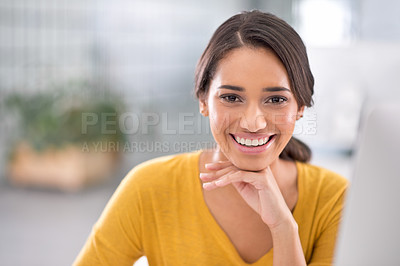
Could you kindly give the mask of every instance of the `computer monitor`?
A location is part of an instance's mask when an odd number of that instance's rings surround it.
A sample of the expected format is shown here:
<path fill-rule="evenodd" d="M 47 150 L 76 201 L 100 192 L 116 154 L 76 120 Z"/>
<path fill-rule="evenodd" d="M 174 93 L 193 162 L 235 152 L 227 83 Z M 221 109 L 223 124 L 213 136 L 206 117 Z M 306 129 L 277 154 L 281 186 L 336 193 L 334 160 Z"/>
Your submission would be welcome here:
<path fill-rule="evenodd" d="M 400 103 L 381 106 L 373 109 L 362 128 L 360 141 L 356 156 L 354 174 L 347 194 L 343 218 L 339 231 L 334 261 L 334 265 L 341 266 L 385 266 L 400 265 Z"/>

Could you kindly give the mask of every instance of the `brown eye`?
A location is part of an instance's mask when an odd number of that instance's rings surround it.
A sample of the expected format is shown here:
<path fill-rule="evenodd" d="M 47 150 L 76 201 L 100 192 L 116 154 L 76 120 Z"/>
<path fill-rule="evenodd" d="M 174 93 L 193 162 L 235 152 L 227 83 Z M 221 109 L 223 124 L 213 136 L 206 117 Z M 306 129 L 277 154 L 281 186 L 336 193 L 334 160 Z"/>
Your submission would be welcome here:
<path fill-rule="evenodd" d="M 220 96 L 220 98 L 227 102 L 231 103 L 240 101 L 241 100 L 237 97 L 239 96 L 233 95 L 224 95 Z"/>
<path fill-rule="evenodd" d="M 279 96 L 275 96 L 270 98 L 267 100 L 267 103 L 280 104 L 285 102 L 288 100 L 284 97 Z"/>

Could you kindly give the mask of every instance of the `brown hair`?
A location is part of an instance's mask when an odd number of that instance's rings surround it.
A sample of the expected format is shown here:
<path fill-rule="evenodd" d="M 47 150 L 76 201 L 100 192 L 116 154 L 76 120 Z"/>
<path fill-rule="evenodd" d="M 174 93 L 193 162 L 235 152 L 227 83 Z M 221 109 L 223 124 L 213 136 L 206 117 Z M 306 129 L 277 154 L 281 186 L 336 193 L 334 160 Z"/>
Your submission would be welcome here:
<path fill-rule="evenodd" d="M 291 85 L 291 89 L 299 107 L 304 106 L 310 107 L 313 103 L 312 99 L 314 83 L 314 79 L 311 72 L 305 47 L 300 37 L 291 26 L 281 19 L 269 13 L 265 13 L 255 10 L 234 15 L 217 28 L 201 57 L 197 65 L 195 73 L 195 96 L 200 99 L 207 96 L 211 80 L 213 79 L 218 63 L 226 54 L 232 50 L 245 46 L 270 49 L 280 58 L 287 71 Z M 308 162 L 311 157 L 311 151 L 309 147 L 293 136 L 280 155 L 280 158 L 287 160 L 297 160 L 303 162 Z"/>

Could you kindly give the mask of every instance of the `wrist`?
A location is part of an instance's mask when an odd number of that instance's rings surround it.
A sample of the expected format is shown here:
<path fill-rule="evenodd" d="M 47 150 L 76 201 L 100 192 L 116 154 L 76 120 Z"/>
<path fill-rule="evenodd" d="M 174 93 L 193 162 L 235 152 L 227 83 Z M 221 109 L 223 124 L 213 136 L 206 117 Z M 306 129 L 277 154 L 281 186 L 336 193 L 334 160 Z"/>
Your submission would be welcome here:
<path fill-rule="evenodd" d="M 271 227 L 271 225 L 269 228 L 273 237 L 278 235 L 287 234 L 298 233 L 298 225 L 294 218 L 293 217 L 290 219 L 288 219 L 276 225 Z"/>

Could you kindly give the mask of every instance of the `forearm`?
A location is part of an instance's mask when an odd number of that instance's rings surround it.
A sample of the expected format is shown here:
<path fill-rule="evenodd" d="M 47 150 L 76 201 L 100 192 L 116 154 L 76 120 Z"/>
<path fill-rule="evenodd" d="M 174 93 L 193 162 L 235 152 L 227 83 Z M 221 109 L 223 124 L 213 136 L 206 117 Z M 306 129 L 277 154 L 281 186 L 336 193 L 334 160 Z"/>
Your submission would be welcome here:
<path fill-rule="evenodd" d="M 298 228 L 297 224 L 294 219 L 292 221 L 282 224 L 275 228 L 271 230 L 272 237 L 273 241 L 273 266 L 285 266 L 289 265 L 294 266 L 302 266 L 306 265 L 306 264 L 298 232 Z"/>

